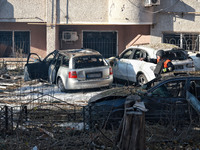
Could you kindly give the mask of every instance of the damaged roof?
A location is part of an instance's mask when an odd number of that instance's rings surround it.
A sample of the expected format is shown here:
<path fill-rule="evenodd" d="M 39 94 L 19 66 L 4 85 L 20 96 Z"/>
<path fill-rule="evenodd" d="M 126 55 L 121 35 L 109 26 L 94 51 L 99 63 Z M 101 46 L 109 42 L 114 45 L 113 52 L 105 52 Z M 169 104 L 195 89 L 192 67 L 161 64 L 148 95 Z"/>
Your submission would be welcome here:
<path fill-rule="evenodd" d="M 157 50 L 162 50 L 160 49 L 165 50 L 174 49 L 172 48 L 176 49 L 180 49 L 181 48 L 177 46 L 172 44 L 164 43 L 154 43 L 152 44 L 142 45 L 138 45 L 138 47 L 144 47 L 151 48 Z"/>
<path fill-rule="evenodd" d="M 79 56 L 94 55 L 99 55 L 101 54 L 97 51 L 92 49 L 69 49 L 67 50 L 59 50 L 59 53 L 65 55 L 75 56 Z"/>

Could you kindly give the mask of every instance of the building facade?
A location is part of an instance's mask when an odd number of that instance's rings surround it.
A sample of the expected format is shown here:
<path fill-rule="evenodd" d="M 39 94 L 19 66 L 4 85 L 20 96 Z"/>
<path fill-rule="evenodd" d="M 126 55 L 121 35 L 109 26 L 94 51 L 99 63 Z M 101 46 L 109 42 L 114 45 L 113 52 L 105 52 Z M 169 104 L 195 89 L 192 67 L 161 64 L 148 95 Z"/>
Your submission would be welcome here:
<path fill-rule="evenodd" d="M 160 42 L 177 44 L 185 48 L 199 50 L 199 31 L 198 27 L 199 23 L 199 14 L 197 13 L 200 8 L 200 4 L 199 0 L 143 0 L 81 0 L 36 0 L 32 1 L 28 0 L 0 0 L 0 57 L 25 57 L 30 53 L 36 53 L 42 57 L 44 57 L 49 53 L 55 49 L 86 48 L 92 48 L 98 50 L 104 57 L 108 57 L 117 55 L 130 45 L 153 43 Z"/>
<path fill-rule="evenodd" d="M 150 27 L 152 23 L 152 14 L 147 13 L 145 10 L 152 11 L 152 7 L 148 8 L 144 7 L 144 1 L 132 0 L 82 0 L 84 1 L 76 0 L 36 0 L 32 1 L 28 0 L 0 0 L 0 57 L 15 57 L 21 54 L 24 58 L 30 52 L 36 53 L 43 57 L 55 49 L 83 48 L 81 47 L 89 48 L 93 48 L 101 52 L 106 58 L 118 54 L 129 45 L 142 42 L 148 43 L 150 40 Z"/>
<path fill-rule="evenodd" d="M 199 27 L 200 23 L 200 0 L 163 0 L 160 4 L 159 6 L 155 7 L 152 27 L 151 28 L 151 42 L 156 43 L 158 42 L 169 43 L 177 45 L 187 50 L 192 51 L 199 51 L 199 49 L 200 43 L 199 45 L 200 29 Z"/>

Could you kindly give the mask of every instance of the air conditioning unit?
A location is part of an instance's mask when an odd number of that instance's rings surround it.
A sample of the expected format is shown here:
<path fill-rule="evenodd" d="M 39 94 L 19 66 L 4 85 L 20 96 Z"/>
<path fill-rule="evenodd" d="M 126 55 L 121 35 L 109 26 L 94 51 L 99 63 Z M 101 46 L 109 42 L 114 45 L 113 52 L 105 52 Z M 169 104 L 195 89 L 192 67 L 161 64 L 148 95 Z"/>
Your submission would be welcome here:
<path fill-rule="evenodd" d="M 160 0 L 145 0 L 145 7 L 156 6 L 156 5 L 160 5 Z"/>
<path fill-rule="evenodd" d="M 77 32 L 71 31 L 63 31 L 62 34 L 62 40 L 67 41 L 74 41 L 78 40 Z"/>

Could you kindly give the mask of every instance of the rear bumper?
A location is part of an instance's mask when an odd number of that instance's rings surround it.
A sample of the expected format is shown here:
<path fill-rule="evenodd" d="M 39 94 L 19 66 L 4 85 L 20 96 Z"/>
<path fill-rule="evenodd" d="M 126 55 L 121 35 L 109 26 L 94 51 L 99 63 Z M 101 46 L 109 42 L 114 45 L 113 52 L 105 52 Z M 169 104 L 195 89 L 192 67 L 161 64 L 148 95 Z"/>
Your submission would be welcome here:
<path fill-rule="evenodd" d="M 108 77 L 110 78 L 105 79 L 101 79 L 85 80 L 72 79 L 68 79 L 68 80 L 64 85 L 66 90 L 67 89 L 71 90 L 76 89 L 84 89 L 97 88 L 104 87 L 112 85 L 113 80 L 113 76 Z"/>

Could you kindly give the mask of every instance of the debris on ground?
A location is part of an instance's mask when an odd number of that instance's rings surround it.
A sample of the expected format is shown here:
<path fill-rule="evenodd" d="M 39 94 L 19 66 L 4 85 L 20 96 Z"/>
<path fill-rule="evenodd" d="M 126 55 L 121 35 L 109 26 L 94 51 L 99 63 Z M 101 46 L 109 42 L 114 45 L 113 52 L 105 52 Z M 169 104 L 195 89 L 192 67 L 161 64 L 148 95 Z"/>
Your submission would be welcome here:
<path fill-rule="evenodd" d="M 75 150 L 80 149 L 84 150 L 93 149 L 117 149 L 117 145 L 114 145 L 118 131 L 113 129 L 108 130 L 97 128 L 93 130 L 85 130 L 83 120 L 78 107 L 86 105 L 89 98 L 98 92 L 91 91 L 89 92 L 84 91 L 72 93 L 64 93 L 58 92 L 56 87 L 44 82 L 37 80 L 24 83 L 22 71 L 19 74 L 14 71 L 7 71 L 0 75 L 0 106 L 10 106 L 15 108 L 13 112 L 14 117 L 12 130 L 4 131 L 6 130 L 1 130 L 0 139 L 0 149 L 16 149 L 20 150 L 27 149 L 35 150 L 50 149 L 64 149 Z M 188 149 L 200 150 L 200 128 L 199 124 L 192 121 L 178 126 L 170 125 L 150 124 L 146 122 L 145 127 L 146 145 L 146 149 L 150 150 L 171 149 Z M 28 111 L 28 115 L 26 117 L 26 109 L 19 109 L 18 107 L 22 108 L 26 103 L 32 109 Z M 70 111 L 63 109 L 66 107 L 70 108 Z M 2 114 L 0 111 L 0 115 L 2 119 Z"/>

